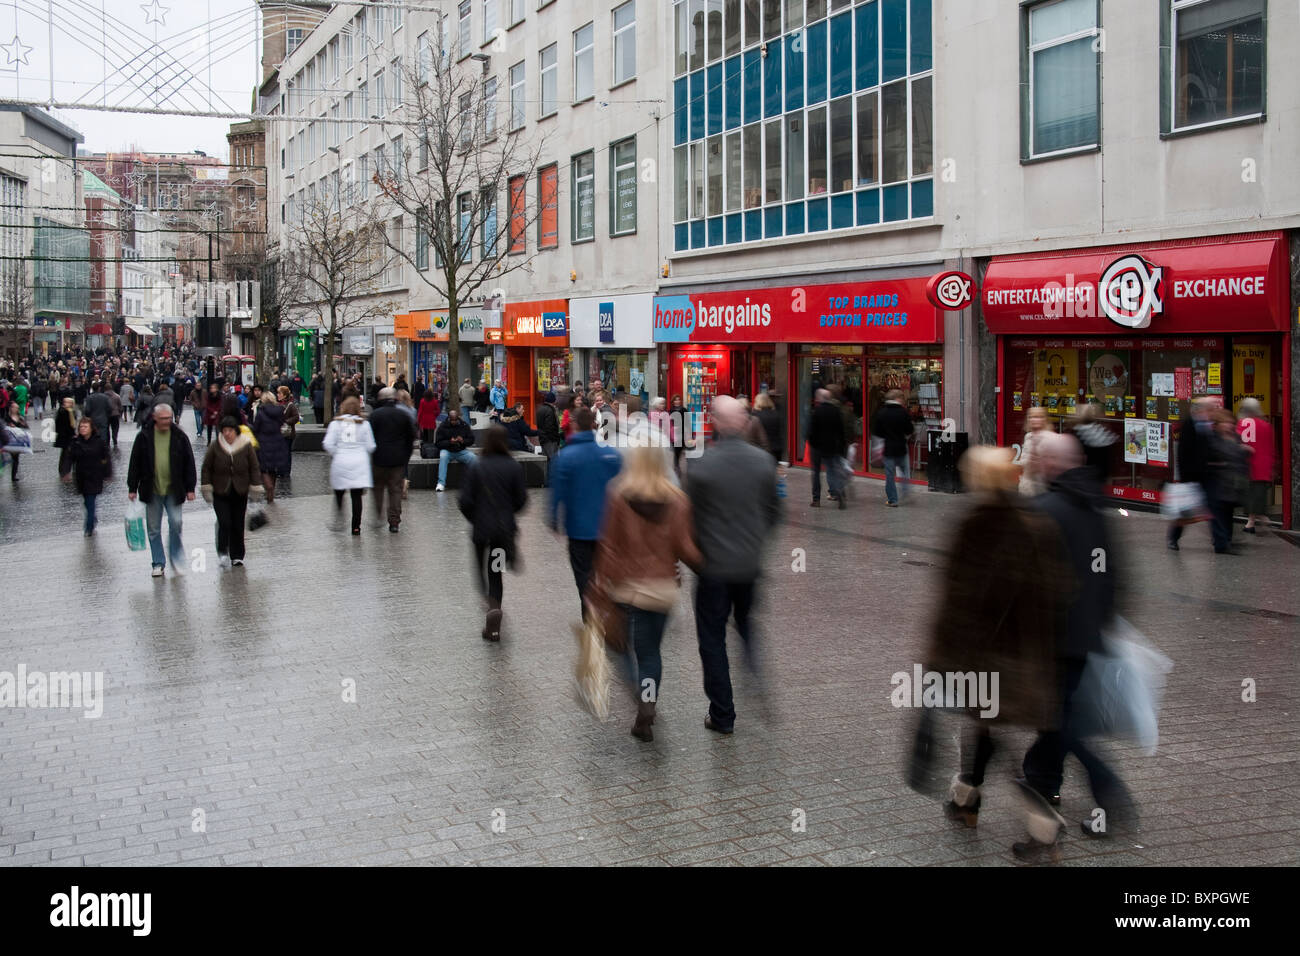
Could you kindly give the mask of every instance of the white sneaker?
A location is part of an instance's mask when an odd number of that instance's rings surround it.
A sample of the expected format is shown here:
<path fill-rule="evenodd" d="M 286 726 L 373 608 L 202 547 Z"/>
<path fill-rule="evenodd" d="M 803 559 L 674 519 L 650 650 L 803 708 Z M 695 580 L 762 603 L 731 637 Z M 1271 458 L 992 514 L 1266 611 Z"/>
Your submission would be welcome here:
<path fill-rule="evenodd" d="M 232 562 L 234 567 L 243 567 L 245 562 L 241 559 L 236 559 Z"/>
<path fill-rule="evenodd" d="M 159 578 L 163 577 L 164 573 L 163 567 L 154 565 L 152 568 L 151 576 L 155 578 Z"/>
<path fill-rule="evenodd" d="M 218 562 L 220 567 L 224 569 L 227 569 L 231 567 L 231 559 L 226 555 L 223 554 L 219 556 Z"/>
<path fill-rule="evenodd" d="M 436 487 L 436 492 L 445 492 L 445 487 L 443 483 L 438 483 Z"/>

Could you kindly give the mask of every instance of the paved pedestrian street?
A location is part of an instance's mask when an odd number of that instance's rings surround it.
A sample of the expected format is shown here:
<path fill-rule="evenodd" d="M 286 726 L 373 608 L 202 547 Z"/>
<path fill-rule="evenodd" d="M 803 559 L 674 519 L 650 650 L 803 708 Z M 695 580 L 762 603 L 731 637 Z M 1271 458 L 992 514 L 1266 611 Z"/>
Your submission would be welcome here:
<path fill-rule="evenodd" d="M 543 526 L 544 492 L 533 490 L 521 525 L 522 572 L 506 576 L 502 643 L 481 641 L 482 607 L 470 577 L 468 528 L 451 493 L 412 492 L 397 536 L 367 512 L 362 537 L 334 530 L 323 455 L 297 455 L 291 487 L 250 542 L 244 569 L 218 568 L 211 510 L 201 499 L 183 509 L 190 573 L 151 580 L 147 553 L 129 552 L 122 532 L 129 426 L 94 538 L 81 536 L 81 500 L 55 477 L 57 454 L 43 449 L 23 462 L 23 482 L 0 481 L 0 560 L 5 570 L 0 672 L 103 672 L 102 717 L 53 706 L 0 708 L 0 864 L 312 864 L 1017 865 L 1009 847 L 1025 835 L 1012 780 L 1032 735 L 1001 729 L 977 830 L 947 821 L 938 801 L 911 792 L 904 779 L 915 712 L 890 705 L 891 675 L 916 663 L 938 596 L 945 546 L 968 499 L 922 492 L 887 510 L 880 482 L 857 481 L 849 510 L 809 509 L 804 471 L 793 474 L 785 521 L 768 549 L 759 615 L 762 681 L 748 672 L 732 646 L 738 717 L 734 736 L 710 733 L 687 589 L 669 623 L 655 742 L 645 745 L 628 734 L 635 707 L 628 693 L 615 693 L 612 717 L 602 724 L 582 709 L 572 688 L 578 602 L 563 543 Z M 1238 556 L 1214 556 L 1205 526 L 1191 528 L 1179 553 L 1166 551 L 1158 516 L 1116 516 L 1126 616 L 1173 660 L 1154 757 L 1127 741 L 1099 743 L 1140 802 L 1140 830 L 1089 841 L 1077 827 L 1093 806 L 1080 766 L 1067 763 L 1059 866 L 1296 864 L 1300 859 L 1297 693 L 1300 550 L 1278 535 L 1246 539 Z"/>

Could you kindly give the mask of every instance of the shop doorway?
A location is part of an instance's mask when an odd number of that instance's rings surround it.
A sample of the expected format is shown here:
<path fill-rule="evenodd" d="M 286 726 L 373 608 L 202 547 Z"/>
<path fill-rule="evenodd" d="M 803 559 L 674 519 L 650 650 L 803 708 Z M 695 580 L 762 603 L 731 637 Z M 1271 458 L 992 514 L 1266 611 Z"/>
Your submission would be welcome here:
<path fill-rule="evenodd" d="M 810 466 L 811 456 L 807 441 L 814 393 L 817 389 L 838 386 L 844 397 L 844 407 L 852 417 L 849 440 L 857 448 L 851 448 L 851 465 L 854 471 L 862 471 L 865 453 L 863 437 L 864 363 L 863 348 L 859 346 L 830 346 L 796 355 L 796 402 L 794 455 L 799 463 Z"/>

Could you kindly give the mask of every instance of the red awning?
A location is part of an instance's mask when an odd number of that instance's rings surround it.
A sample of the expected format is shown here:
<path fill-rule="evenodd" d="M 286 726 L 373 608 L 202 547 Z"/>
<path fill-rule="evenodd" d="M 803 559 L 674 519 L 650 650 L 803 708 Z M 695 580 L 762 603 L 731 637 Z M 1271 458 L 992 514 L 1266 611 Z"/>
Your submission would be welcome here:
<path fill-rule="evenodd" d="M 1289 273 L 1286 243 L 1280 231 L 993 258 L 979 290 L 983 315 L 990 331 L 997 334 L 1061 335 L 1114 335 L 1132 331 L 1155 335 L 1280 331 L 1288 329 Z"/>
<path fill-rule="evenodd" d="M 112 326 L 108 323 L 95 323 L 86 326 L 85 333 L 89 335 L 112 335 Z"/>

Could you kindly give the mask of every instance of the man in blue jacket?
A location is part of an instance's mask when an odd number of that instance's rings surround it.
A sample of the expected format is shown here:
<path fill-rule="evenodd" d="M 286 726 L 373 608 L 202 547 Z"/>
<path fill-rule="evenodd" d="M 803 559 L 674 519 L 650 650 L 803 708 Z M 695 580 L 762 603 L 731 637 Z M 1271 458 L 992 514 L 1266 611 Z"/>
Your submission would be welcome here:
<path fill-rule="evenodd" d="M 574 414 L 575 431 L 550 465 L 550 499 L 547 515 L 548 525 L 559 534 L 558 517 L 560 509 L 564 509 L 564 531 L 568 538 L 569 556 L 584 618 L 586 614 L 584 598 L 591 572 L 605 504 L 606 485 L 620 472 L 622 460 L 617 449 L 598 443 L 594 431 L 595 417 L 591 409 L 583 407 Z"/>

